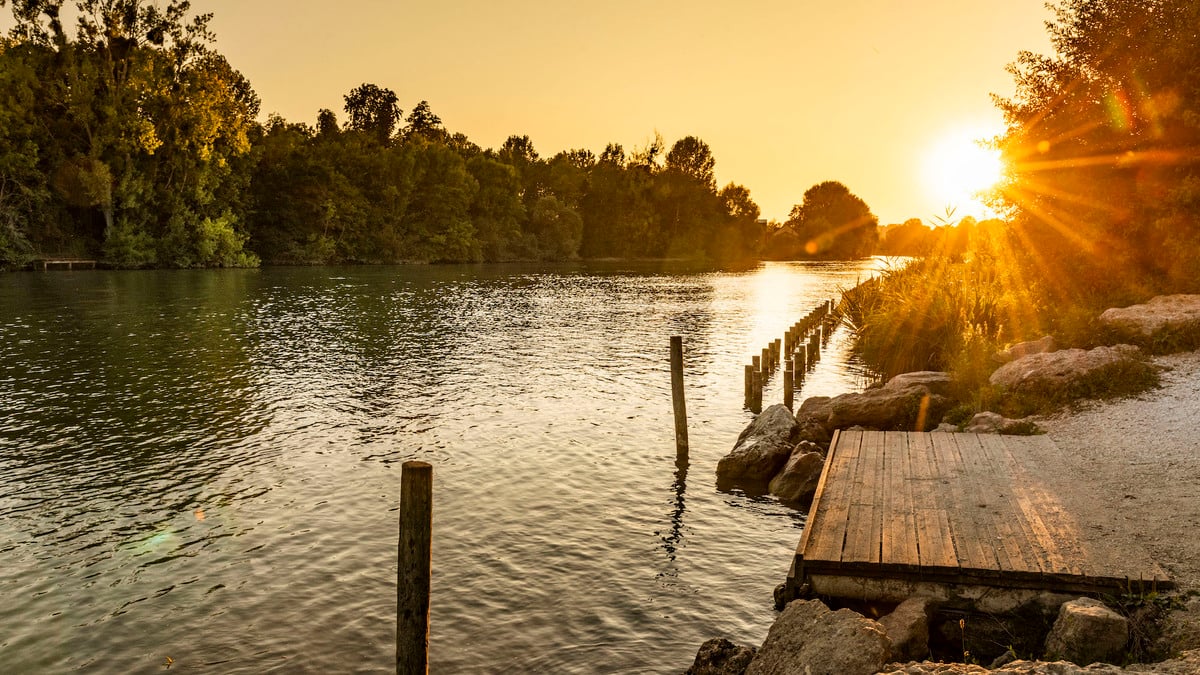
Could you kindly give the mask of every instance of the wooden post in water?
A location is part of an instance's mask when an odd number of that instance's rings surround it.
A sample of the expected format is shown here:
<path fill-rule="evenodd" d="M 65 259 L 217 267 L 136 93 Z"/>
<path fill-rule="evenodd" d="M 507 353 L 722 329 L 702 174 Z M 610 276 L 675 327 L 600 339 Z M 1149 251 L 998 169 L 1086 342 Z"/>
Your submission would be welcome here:
<path fill-rule="evenodd" d="M 773 369 L 772 366 L 771 352 L 770 348 L 763 348 L 761 358 L 761 362 L 762 366 L 760 370 L 764 375 L 769 373 Z"/>
<path fill-rule="evenodd" d="M 784 404 L 789 410 L 793 410 L 794 388 L 794 374 L 790 362 L 784 373 Z"/>
<path fill-rule="evenodd" d="M 398 675 L 425 675 L 428 671 L 429 618 L 431 569 L 432 473 L 432 465 L 419 461 L 407 461 L 402 466 L 399 530 L 396 652 L 396 671 Z"/>
<path fill-rule="evenodd" d="M 751 411 L 756 414 L 761 413 L 762 407 L 762 393 L 763 381 L 762 372 L 756 370 L 753 374 L 753 394 L 750 407 Z"/>
<path fill-rule="evenodd" d="M 688 443 L 687 420 L 684 392 L 682 336 L 670 336 L 670 351 L 672 396 L 674 412 L 675 430 L 677 453 L 677 460 L 682 459 L 686 461 L 688 453 Z"/>
<path fill-rule="evenodd" d="M 754 365 L 747 365 L 745 368 L 745 392 L 744 399 L 746 408 L 751 407 L 753 396 L 753 377 L 755 370 Z"/>

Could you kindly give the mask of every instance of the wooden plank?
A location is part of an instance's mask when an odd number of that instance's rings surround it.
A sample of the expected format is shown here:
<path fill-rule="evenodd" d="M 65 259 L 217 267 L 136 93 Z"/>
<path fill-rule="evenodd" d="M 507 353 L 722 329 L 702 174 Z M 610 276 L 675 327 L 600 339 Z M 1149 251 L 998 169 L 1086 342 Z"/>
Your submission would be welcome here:
<path fill-rule="evenodd" d="M 819 480 L 800 541 L 797 548 L 797 554 L 802 558 L 809 544 L 813 529 L 811 525 L 815 522 L 815 518 L 821 511 L 822 502 L 826 500 L 825 494 L 829 477 L 839 442 L 840 430 L 835 430 L 831 442 Z"/>
<path fill-rule="evenodd" d="M 981 450 L 989 459 L 998 480 L 1002 486 L 1002 492 L 996 496 L 1002 503 L 1006 514 L 997 522 L 1003 546 L 1018 568 L 1031 574 L 1042 574 L 1052 571 L 1051 562 L 1045 550 L 1035 543 L 1037 539 L 1025 516 L 1014 490 L 1015 472 L 1016 463 L 1003 437 L 996 434 L 980 434 L 975 437 Z"/>
<path fill-rule="evenodd" d="M 909 438 L 909 493 L 916 523 L 918 552 L 922 568 L 958 569 L 958 561 L 945 512 L 941 509 L 938 495 L 943 488 L 934 458 L 930 434 L 910 433 Z"/>
<path fill-rule="evenodd" d="M 964 483 L 964 469 L 953 434 L 931 434 L 933 451 L 939 474 L 943 480 L 943 489 L 939 493 L 942 509 L 947 516 L 960 568 L 976 570 L 996 570 L 998 565 L 994 552 L 990 546 L 984 546 L 979 529 L 973 516 Z"/>
<path fill-rule="evenodd" d="M 1006 477 L 983 449 L 977 434 L 952 434 L 963 466 L 963 483 L 969 497 L 968 504 L 969 517 L 973 521 L 981 545 L 992 550 L 997 562 L 997 568 L 1002 572 L 1031 572 L 1019 549 L 1021 544 L 1001 535 L 1002 523 L 1015 517 L 1015 511 L 1007 510 L 1007 501 L 1003 498 L 1006 488 Z M 1032 571 L 1040 572 L 1040 568 Z"/>
<path fill-rule="evenodd" d="M 849 492 L 853 485 L 853 473 L 858 467 L 857 459 L 863 433 L 855 431 L 841 431 L 838 435 L 836 446 L 832 445 L 824 472 L 828 474 L 819 509 L 813 509 L 810 524 L 805 527 L 813 529 L 804 551 L 804 559 L 837 562 L 841 561 L 850 504 Z"/>
<path fill-rule="evenodd" d="M 883 497 L 884 514 L 881 563 L 904 567 L 919 567 L 920 561 L 917 536 L 916 521 L 910 492 L 909 469 L 909 435 L 905 432 L 887 432 L 884 439 L 886 452 L 886 478 Z"/>
<path fill-rule="evenodd" d="M 851 497 L 851 505 L 848 516 L 845 544 L 842 554 L 842 563 L 880 563 L 883 511 L 881 501 L 881 487 L 884 461 L 883 434 L 878 432 L 861 432 L 862 437 Z"/>

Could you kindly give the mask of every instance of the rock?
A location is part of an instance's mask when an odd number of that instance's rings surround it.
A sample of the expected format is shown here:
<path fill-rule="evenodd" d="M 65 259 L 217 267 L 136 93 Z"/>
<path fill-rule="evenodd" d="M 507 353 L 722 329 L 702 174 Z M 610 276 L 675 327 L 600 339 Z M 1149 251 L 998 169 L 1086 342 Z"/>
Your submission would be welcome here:
<path fill-rule="evenodd" d="M 685 675 L 742 675 L 755 654 L 755 648 L 737 645 L 724 638 L 715 638 L 707 641 L 702 644 L 691 667 L 686 671 Z"/>
<path fill-rule="evenodd" d="M 797 428 L 796 437 L 798 441 L 807 441 L 821 447 L 822 452 L 828 449 L 831 439 L 831 434 L 822 421 L 816 417 L 802 412 L 797 413 L 796 418 Z M 828 420 L 828 415 L 824 418 Z"/>
<path fill-rule="evenodd" d="M 1038 432 L 1038 428 L 1035 423 L 1028 419 L 1010 419 L 993 412 L 986 411 L 975 414 L 963 431 L 970 433 L 1013 434 L 1027 435 Z"/>
<path fill-rule="evenodd" d="M 892 653 L 891 658 L 902 661 L 912 661 L 922 659 L 929 655 L 929 616 L 932 602 L 926 598 L 914 597 L 904 601 L 892 612 L 878 620 L 892 643 Z"/>
<path fill-rule="evenodd" d="M 949 403 L 948 399 L 939 395 L 930 395 L 924 386 L 915 386 L 904 389 L 892 389 L 884 388 L 868 390 L 861 393 L 843 394 L 833 398 L 829 404 L 832 410 L 829 419 L 829 426 L 833 428 L 844 428 L 856 425 L 883 430 L 924 430 L 936 426 Z"/>
<path fill-rule="evenodd" d="M 818 422 L 828 430 L 830 429 L 828 422 L 832 409 L 830 406 L 831 398 L 826 396 L 820 396 L 816 397 L 811 397 L 803 401 L 797 413 L 798 417 L 808 417 Z"/>
<path fill-rule="evenodd" d="M 889 390 L 905 390 L 915 387 L 923 387 L 930 393 L 944 396 L 949 394 L 951 379 L 949 373 L 938 371 L 917 371 L 898 375 L 890 379 L 882 388 Z"/>
<path fill-rule="evenodd" d="M 1089 377 L 1094 376 L 1104 369 L 1126 363 L 1133 363 L 1139 361 L 1140 349 L 1131 345 L 1118 345 L 1111 347 L 1098 347 L 1092 350 L 1070 349 L 1025 356 L 1001 366 L 989 378 L 990 383 L 1015 392 L 1038 390 L 1058 390 L 1070 387 Z"/>
<path fill-rule="evenodd" d="M 1124 336 L 1148 339 L 1166 331 L 1191 331 L 1200 332 L 1200 295 L 1170 295 L 1155 297 L 1146 303 L 1122 308 L 1109 308 L 1100 315 L 1100 323 Z"/>
<path fill-rule="evenodd" d="M 1011 346 L 1007 349 L 997 353 L 995 356 L 996 360 L 1005 363 L 1012 361 L 1019 358 L 1033 354 L 1045 353 L 1054 351 L 1056 347 L 1054 337 L 1047 335 L 1037 340 L 1018 343 Z"/>
<path fill-rule="evenodd" d="M 959 431 L 958 426 L 947 422 L 942 422 L 933 430 L 934 432 L 953 433 Z"/>
<path fill-rule="evenodd" d="M 1121 661 L 1128 639 L 1129 626 L 1127 620 L 1098 601 L 1090 598 L 1081 598 L 1064 603 L 1046 641 L 1045 650 L 1047 659 L 1067 660 L 1083 666 L 1098 662 L 1115 663 Z"/>
<path fill-rule="evenodd" d="M 769 483 L 769 492 L 775 495 L 785 502 L 800 503 L 810 499 L 814 494 L 824 466 L 824 457 L 819 448 L 811 443 L 802 441 L 795 449 L 783 469 Z"/>
<path fill-rule="evenodd" d="M 889 659 L 891 646 L 888 638 L 879 624 L 847 609 L 831 611 L 820 601 L 797 600 L 788 604 L 770 629 L 766 639 L 747 669 L 746 675 L 871 675 L 878 672 Z"/>
<path fill-rule="evenodd" d="M 719 483 L 734 484 L 756 484 L 762 488 L 787 462 L 795 443 L 796 421 L 789 409 L 780 403 L 766 409 L 743 431 L 730 454 L 719 460 L 716 471 Z"/>

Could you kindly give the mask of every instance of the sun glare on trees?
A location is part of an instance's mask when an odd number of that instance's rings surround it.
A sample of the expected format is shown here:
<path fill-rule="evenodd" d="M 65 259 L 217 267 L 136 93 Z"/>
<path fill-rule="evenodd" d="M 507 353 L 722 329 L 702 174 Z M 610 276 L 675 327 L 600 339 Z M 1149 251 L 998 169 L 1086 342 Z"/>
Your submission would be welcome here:
<path fill-rule="evenodd" d="M 923 178 L 930 196 L 963 216 L 971 215 L 977 218 L 991 217 L 995 214 L 980 199 L 980 195 L 997 184 L 1002 177 L 1003 167 L 998 150 L 985 147 L 978 140 L 990 135 L 980 130 L 958 130 L 944 136 L 928 150 L 923 159 Z"/>

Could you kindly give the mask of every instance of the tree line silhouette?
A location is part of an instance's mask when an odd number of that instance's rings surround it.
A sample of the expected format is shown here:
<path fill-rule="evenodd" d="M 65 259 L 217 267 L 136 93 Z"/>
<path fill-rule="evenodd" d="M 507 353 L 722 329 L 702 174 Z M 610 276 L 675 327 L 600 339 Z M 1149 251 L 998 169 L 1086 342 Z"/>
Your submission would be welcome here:
<path fill-rule="evenodd" d="M 319 110 L 314 126 L 273 116 L 258 124 L 261 102 L 248 81 L 215 50 L 209 14 L 191 15 L 188 1 L 173 0 L 164 8 L 138 0 L 80 0 L 77 28 L 69 33 L 59 15 L 64 0 L 14 0 L 11 9 L 17 25 L 0 44 L 0 263 L 18 264 L 35 256 L 98 257 L 120 267 L 248 266 L 260 263 L 358 263 L 535 260 L 616 257 L 683 257 L 725 262 L 755 259 L 763 237 L 758 208 L 745 186 L 716 186 L 711 148 L 691 135 L 667 147 L 660 135 L 630 153 L 613 142 L 598 155 L 578 148 L 542 158 L 527 135 L 511 135 L 499 149 L 483 149 L 462 134 L 449 132 L 425 100 L 404 114 L 395 91 L 367 82 L 344 95 L 343 122 L 333 110 Z"/>

